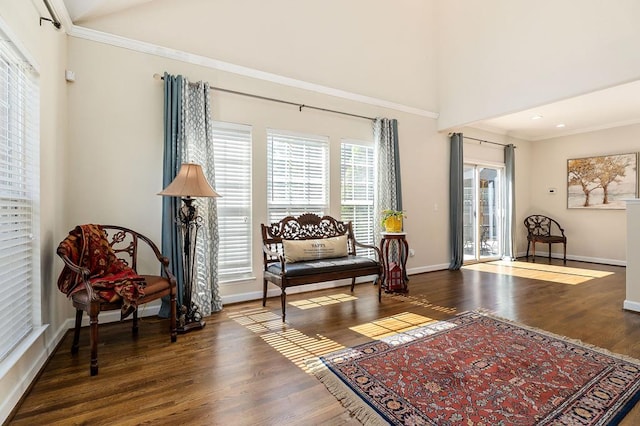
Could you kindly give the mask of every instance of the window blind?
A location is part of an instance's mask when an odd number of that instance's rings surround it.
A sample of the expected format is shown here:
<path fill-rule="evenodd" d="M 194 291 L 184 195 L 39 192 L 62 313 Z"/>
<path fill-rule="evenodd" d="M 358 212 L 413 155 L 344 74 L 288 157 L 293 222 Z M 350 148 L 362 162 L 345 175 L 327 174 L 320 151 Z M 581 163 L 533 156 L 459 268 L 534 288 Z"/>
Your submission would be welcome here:
<path fill-rule="evenodd" d="M 252 134 L 250 126 L 218 122 L 213 123 L 213 135 L 215 174 L 215 190 L 223 196 L 217 198 L 219 240 L 218 269 L 221 281 L 239 278 L 252 273 L 252 226 L 251 222 L 252 190 L 251 180 L 252 172 L 251 149 Z"/>
<path fill-rule="evenodd" d="M 268 129 L 267 134 L 267 190 L 268 218 L 271 223 L 275 222 L 288 215 L 296 216 L 308 212 L 323 215 L 328 211 L 329 201 L 329 142 L 327 137 L 318 136 L 302 135 Z"/>
<path fill-rule="evenodd" d="M 6 357 L 34 327 L 33 296 L 34 281 L 39 281 L 38 258 L 38 221 L 37 212 L 39 200 L 39 92 L 37 84 L 33 79 L 31 70 L 9 42 L 0 41 L 0 289 L 0 361 Z"/>
<path fill-rule="evenodd" d="M 341 217 L 343 221 L 352 221 L 354 233 L 357 240 L 362 243 L 375 245 L 374 235 L 374 150 L 372 146 L 346 141 L 341 144 Z M 373 257 L 373 250 L 365 250 L 362 254 Z"/>

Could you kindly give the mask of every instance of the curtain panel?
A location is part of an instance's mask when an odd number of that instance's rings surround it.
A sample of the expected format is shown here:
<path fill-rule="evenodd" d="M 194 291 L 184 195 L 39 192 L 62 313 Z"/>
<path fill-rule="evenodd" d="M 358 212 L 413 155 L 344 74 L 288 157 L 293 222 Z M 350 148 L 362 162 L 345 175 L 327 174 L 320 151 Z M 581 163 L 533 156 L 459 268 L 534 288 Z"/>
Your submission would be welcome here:
<path fill-rule="evenodd" d="M 374 235 L 375 241 L 380 241 L 382 229 L 380 221 L 382 211 L 386 209 L 402 210 L 402 200 L 399 144 L 397 126 L 397 119 L 377 118 L 373 123 L 374 129 L 375 157 L 376 170 L 377 175 L 375 179 L 376 185 L 374 211 Z"/>
<path fill-rule="evenodd" d="M 222 303 L 219 291 L 218 264 L 219 240 L 217 211 L 215 198 L 197 198 L 196 203 L 199 215 L 205 219 L 203 225 L 198 234 L 196 258 L 197 270 L 192 299 L 199 308 L 203 316 L 207 316 L 222 309 Z M 214 149 L 213 144 L 213 132 L 209 84 L 205 82 L 187 83 L 184 107 L 184 142 L 186 162 L 196 163 L 201 165 L 203 172 L 211 186 L 215 188 Z"/>
<path fill-rule="evenodd" d="M 516 218 L 515 181 L 515 146 L 509 143 L 504 149 L 505 173 L 505 228 L 503 246 L 504 248 L 503 257 L 514 260 L 516 259 L 515 229 Z"/>
<path fill-rule="evenodd" d="M 162 188 L 166 188 L 176 176 L 183 161 L 183 135 L 181 131 L 183 116 L 182 112 L 185 84 L 183 77 L 170 75 L 164 72 L 164 143 L 163 166 L 163 183 Z M 180 307 L 183 302 L 184 283 L 181 233 L 177 224 L 178 212 L 181 201 L 178 197 L 162 197 L 162 223 L 161 252 L 170 259 L 170 268 L 177 280 L 177 303 Z M 162 300 L 162 304 L 158 315 L 163 318 L 168 318 L 170 314 L 170 305 L 169 296 L 164 296 Z"/>
<path fill-rule="evenodd" d="M 453 133 L 450 138 L 450 179 L 449 183 L 450 201 L 449 205 L 450 211 L 450 239 L 451 259 L 449 267 L 450 270 L 456 270 L 460 269 L 463 263 L 464 255 L 463 224 L 464 176 L 463 133 Z"/>

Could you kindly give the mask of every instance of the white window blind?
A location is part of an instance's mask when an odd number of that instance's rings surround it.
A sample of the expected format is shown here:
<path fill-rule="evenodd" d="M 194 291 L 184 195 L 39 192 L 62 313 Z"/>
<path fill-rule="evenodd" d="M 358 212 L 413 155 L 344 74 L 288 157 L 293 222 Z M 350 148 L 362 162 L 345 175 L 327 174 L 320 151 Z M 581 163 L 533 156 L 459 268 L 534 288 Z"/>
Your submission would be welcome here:
<path fill-rule="evenodd" d="M 4 359 L 34 327 L 33 283 L 39 281 L 38 241 L 39 167 L 39 91 L 30 68 L 14 49 L 11 43 L 0 41 L 0 290 L 0 360 Z"/>
<path fill-rule="evenodd" d="M 357 240 L 362 243 L 375 245 L 374 236 L 374 147 L 355 142 L 345 141 L 341 145 L 341 217 L 343 221 L 352 221 L 354 233 Z M 366 250 L 361 254 L 373 256 L 373 250 Z"/>
<path fill-rule="evenodd" d="M 252 138 L 250 126 L 218 122 L 213 123 L 213 136 L 215 171 L 215 190 L 223 196 L 216 199 L 218 212 L 219 240 L 219 251 L 218 270 L 221 281 L 237 279 L 252 274 L 252 227 L 251 220 L 252 192 L 251 179 L 252 175 L 251 144 Z"/>
<path fill-rule="evenodd" d="M 302 135 L 268 129 L 267 134 L 268 143 L 267 164 L 267 176 L 268 218 L 271 223 L 275 222 L 288 215 L 298 216 L 303 213 L 315 213 L 321 216 L 328 212 L 329 202 L 329 142 L 327 137 Z"/>

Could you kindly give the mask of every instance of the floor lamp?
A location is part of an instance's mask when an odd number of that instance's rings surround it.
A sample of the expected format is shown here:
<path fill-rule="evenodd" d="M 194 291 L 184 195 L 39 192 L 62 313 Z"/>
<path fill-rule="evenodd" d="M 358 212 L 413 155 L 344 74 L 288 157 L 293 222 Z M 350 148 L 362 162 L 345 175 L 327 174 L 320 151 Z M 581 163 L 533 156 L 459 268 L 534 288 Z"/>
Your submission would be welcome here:
<path fill-rule="evenodd" d="M 194 204 L 195 197 L 217 197 L 221 196 L 209 185 L 200 165 L 191 163 L 186 163 L 181 165 L 180 171 L 173 181 L 158 195 L 180 197 L 184 203 L 180 208 L 177 223 L 181 230 L 183 241 L 183 281 L 184 285 L 183 304 L 179 310 L 178 323 L 178 332 L 184 332 L 204 327 L 205 323 L 200 312 L 192 300 L 193 289 L 196 278 L 196 250 L 198 231 L 204 221 L 203 217 L 198 215 L 197 208 Z"/>

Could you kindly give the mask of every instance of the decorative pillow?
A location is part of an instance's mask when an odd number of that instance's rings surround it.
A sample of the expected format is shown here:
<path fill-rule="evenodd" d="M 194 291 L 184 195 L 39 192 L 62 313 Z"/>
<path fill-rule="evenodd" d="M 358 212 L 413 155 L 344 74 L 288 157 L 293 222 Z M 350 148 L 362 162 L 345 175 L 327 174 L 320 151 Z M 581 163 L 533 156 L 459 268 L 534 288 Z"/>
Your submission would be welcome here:
<path fill-rule="evenodd" d="M 312 260 L 341 257 L 347 256 L 347 235 L 320 239 L 292 240 L 282 240 L 284 252 L 285 261 L 289 263 L 308 260 Z"/>

